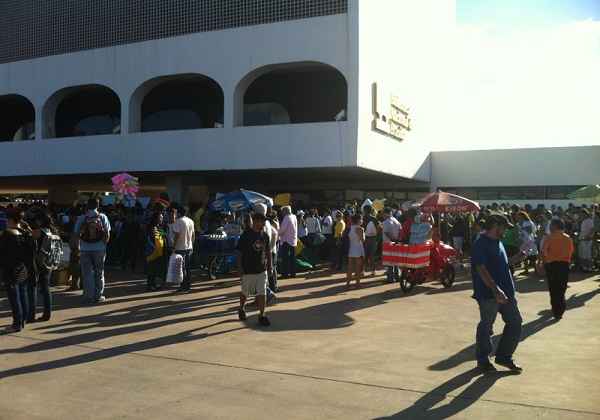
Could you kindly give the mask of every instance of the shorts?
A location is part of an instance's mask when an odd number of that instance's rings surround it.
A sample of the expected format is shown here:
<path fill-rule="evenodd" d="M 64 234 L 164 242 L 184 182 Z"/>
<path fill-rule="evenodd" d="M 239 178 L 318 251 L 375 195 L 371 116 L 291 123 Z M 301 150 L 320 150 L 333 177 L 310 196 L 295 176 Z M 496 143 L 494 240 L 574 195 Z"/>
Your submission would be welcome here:
<path fill-rule="evenodd" d="M 243 274 L 241 284 L 242 294 L 247 297 L 255 295 L 256 296 L 265 296 L 268 280 L 268 275 L 267 271 L 261 273 L 255 274 Z"/>

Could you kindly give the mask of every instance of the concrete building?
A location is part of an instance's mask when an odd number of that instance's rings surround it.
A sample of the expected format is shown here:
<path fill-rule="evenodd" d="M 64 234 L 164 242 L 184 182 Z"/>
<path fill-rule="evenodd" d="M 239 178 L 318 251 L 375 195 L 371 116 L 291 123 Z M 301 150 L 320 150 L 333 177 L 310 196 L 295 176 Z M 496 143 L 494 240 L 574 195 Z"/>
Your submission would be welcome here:
<path fill-rule="evenodd" d="M 539 173 L 534 165 L 521 164 L 516 172 L 465 163 L 516 159 L 520 151 L 430 153 L 448 141 L 438 123 L 446 102 L 434 100 L 445 95 L 448 84 L 446 66 L 452 55 L 448 44 L 455 24 L 453 1 L 425 0 L 246 0 L 147 0 L 141 3 L 124 0 L 45 0 L 8 0 L 0 18 L 0 109 L 5 117 L 0 123 L 0 191 L 49 191 L 52 201 L 69 202 L 77 191 L 108 190 L 110 176 L 123 170 L 139 175 L 146 194 L 167 189 L 176 200 L 202 200 L 212 193 L 243 187 L 269 192 L 302 192 L 315 201 L 334 201 L 378 195 L 400 200 L 413 199 L 432 188 L 542 187 L 544 200 L 562 185 L 566 190 L 600 180 L 600 148 L 529 152 L 545 159 L 584 159 L 577 171 Z"/>

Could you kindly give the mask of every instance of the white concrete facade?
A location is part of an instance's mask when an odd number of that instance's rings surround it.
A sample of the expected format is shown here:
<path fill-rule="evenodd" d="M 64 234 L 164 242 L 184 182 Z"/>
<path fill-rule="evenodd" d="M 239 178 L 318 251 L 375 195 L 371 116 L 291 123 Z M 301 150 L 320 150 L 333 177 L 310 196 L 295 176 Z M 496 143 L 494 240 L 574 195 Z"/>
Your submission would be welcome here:
<path fill-rule="evenodd" d="M 0 177 L 18 177 L 114 173 L 123 171 L 165 173 L 278 169 L 347 168 L 365 169 L 396 176 L 398 180 L 428 182 L 433 190 L 438 187 L 459 188 L 527 186 L 574 186 L 600 182 L 600 147 L 452 152 L 431 152 L 450 140 L 455 141 L 459 133 L 449 133 L 439 123 L 448 108 L 449 68 L 452 58 L 455 0 L 350 0 L 348 13 L 180 36 L 10 63 L 0 65 L 0 95 L 23 95 L 35 108 L 36 141 L 0 142 Z M 247 87 L 268 70 L 285 68 L 316 63 L 338 70 L 347 83 L 347 116 L 345 121 L 242 127 L 243 96 Z M 141 99 L 157 79 L 189 74 L 206 76 L 220 85 L 224 99 L 224 127 L 175 131 L 139 132 Z M 117 95 L 121 104 L 121 134 L 53 139 L 53 114 L 64 93 L 71 88 L 89 85 L 106 86 Z M 373 131 L 372 88 L 374 83 L 393 91 L 410 109 L 412 129 L 402 141 Z"/>
<path fill-rule="evenodd" d="M 236 127 L 234 100 L 239 83 L 262 67 L 290 63 L 322 63 L 335 68 L 345 76 L 351 93 L 357 70 L 349 63 L 349 15 L 336 15 L 294 21 L 196 34 L 48 57 L 0 65 L 0 95 L 20 94 L 32 102 L 36 111 L 36 142 L 0 143 L 0 176 L 14 176 L 98 173 L 121 171 L 197 171 L 231 169 L 327 167 L 356 166 L 356 136 L 351 127 L 356 125 L 356 95 L 349 94 L 348 121 L 259 127 Z M 224 128 L 146 133 L 130 133 L 130 112 L 137 89 L 150 79 L 178 74 L 200 74 L 215 80 L 224 91 Z M 39 133 L 49 133 L 48 102 L 56 93 L 66 88 L 92 84 L 106 86 L 116 92 L 121 102 L 121 134 L 60 139 L 44 139 Z"/>

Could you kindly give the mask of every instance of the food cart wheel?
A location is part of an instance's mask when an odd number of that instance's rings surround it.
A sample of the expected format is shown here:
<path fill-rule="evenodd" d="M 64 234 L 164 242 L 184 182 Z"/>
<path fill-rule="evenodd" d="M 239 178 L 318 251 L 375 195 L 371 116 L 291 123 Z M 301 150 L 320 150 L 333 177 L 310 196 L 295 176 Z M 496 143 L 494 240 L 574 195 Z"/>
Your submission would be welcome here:
<path fill-rule="evenodd" d="M 455 271 L 454 267 L 450 264 L 447 264 L 442 271 L 441 276 L 441 281 L 444 287 L 447 288 L 451 288 L 455 280 Z"/>
<path fill-rule="evenodd" d="M 404 293 L 409 293 L 414 287 L 414 283 L 410 280 L 412 280 L 412 276 L 414 275 L 413 270 L 407 269 L 403 269 L 402 272 L 400 279 L 400 286 Z"/>

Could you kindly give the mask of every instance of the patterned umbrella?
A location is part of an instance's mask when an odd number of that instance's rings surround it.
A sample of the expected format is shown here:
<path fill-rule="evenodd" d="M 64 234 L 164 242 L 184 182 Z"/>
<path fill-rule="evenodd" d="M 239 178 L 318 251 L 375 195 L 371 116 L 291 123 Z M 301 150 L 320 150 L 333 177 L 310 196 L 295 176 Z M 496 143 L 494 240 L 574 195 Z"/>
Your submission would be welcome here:
<path fill-rule="evenodd" d="M 463 197 L 457 195 L 439 191 L 428 195 L 417 204 L 424 213 L 453 213 L 464 212 L 479 211 L 480 207 L 478 203 Z"/>

